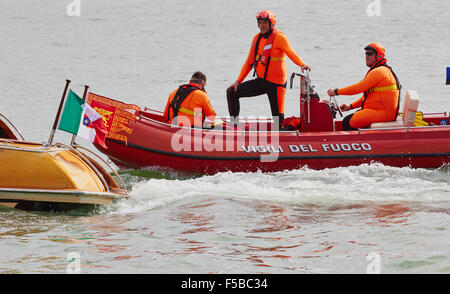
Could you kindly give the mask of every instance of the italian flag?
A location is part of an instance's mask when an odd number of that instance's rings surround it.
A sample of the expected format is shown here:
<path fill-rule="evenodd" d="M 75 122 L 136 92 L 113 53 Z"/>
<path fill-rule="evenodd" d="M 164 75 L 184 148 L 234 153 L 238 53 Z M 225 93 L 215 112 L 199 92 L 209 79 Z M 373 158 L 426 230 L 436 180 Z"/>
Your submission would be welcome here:
<path fill-rule="evenodd" d="M 65 104 L 64 109 L 59 122 L 58 129 L 65 131 L 84 138 L 100 145 L 104 148 L 108 148 L 105 144 L 105 140 L 107 133 L 106 127 L 101 116 L 89 105 L 81 98 L 71 90 L 69 89 Z"/>

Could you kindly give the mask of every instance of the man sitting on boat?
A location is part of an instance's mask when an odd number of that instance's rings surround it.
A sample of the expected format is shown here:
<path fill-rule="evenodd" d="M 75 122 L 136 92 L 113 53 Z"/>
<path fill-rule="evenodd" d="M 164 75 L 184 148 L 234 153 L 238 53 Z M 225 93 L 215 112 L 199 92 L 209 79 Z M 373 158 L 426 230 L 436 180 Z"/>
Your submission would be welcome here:
<path fill-rule="evenodd" d="M 197 127 L 202 128 L 206 118 L 211 123 L 215 122 L 216 113 L 210 103 L 209 98 L 205 90 L 206 80 L 206 75 L 198 71 L 193 74 L 189 83 L 180 86 L 170 94 L 164 111 L 164 115 L 171 124 L 187 127 Z"/>
<path fill-rule="evenodd" d="M 343 119 L 343 130 L 353 130 L 369 127 L 371 123 L 378 122 L 395 121 L 398 114 L 401 87 L 398 78 L 390 66 L 386 64 L 385 50 L 381 44 L 377 43 L 372 43 L 365 47 L 366 61 L 366 65 L 370 68 L 363 80 L 356 84 L 344 88 L 336 89 L 328 89 L 328 96 L 343 95 L 354 95 L 363 92 L 363 96 L 349 105 L 343 104 L 340 110 L 345 111 L 357 108 L 362 108 L 354 113 L 347 116 Z"/>

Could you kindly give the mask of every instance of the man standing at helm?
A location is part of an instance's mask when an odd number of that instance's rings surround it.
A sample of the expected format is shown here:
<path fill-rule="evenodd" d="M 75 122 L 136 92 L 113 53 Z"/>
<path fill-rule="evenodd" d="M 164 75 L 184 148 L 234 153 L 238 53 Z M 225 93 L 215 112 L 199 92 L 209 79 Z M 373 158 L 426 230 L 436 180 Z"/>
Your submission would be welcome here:
<path fill-rule="evenodd" d="M 280 127 L 284 118 L 284 103 L 287 79 L 285 59 L 285 54 L 296 64 L 301 67 L 302 73 L 305 69 L 311 71 L 311 67 L 305 64 L 303 60 L 297 55 L 291 46 L 288 38 L 280 31 L 275 29 L 276 21 L 275 15 L 268 10 L 257 13 L 256 18 L 260 32 L 254 36 L 250 50 L 247 58 L 236 81 L 227 88 L 227 98 L 229 113 L 233 120 L 237 123 L 240 110 L 239 98 L 244 97 L 250 97 L 267 94 L 269 99 L 272 115 L 274 118 L 278 116 Z M 256 79 L 245 81 L 244 80 L 253 67 Z"/>
<path fill-rule="evenodd" d="M 388 65 L 385 56 L 385 50 L 381 44 L 377 43 L 372 43 L 365 47 L 366 65 L 370 68 L 363 80 L 356 84 L 344 88 L 336 89 L 328 89 L 328 96 L 343 95 L 354 95 L 363 92 L 363 96 L 349 105 L 344 104 L 340 107 L 342 111 L 347 111 L 353 109 L 362 108 L 356 112 L 347 116 L 343 120 L 343 130 L 353 130 L 369 127 L 371 123 L 378 122 L 395 121 L 398 114 L 400 94 L 401 87 L 398 79 L 392 68 Z"/>

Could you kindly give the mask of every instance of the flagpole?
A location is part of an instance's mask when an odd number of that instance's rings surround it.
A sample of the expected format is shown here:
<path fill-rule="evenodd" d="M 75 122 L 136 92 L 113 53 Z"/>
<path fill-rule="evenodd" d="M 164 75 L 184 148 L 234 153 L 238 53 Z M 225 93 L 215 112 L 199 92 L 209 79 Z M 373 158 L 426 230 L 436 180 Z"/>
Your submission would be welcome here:
<path fill-rule="evenodd" d="M 86 101 L 87 92 L 89 87 L 90 86 L 85 85 L 84 88 L 85 86 L 84 93 L 82 99 Z M 71 140 L 71 144 L 69 145 L 73 146 L 75 144 L 75 140 L 77 136 L 75 135 L 73 135 Z"/>
<path fill-rule="evenodd" d="M 48 141 L 47 144 L 50 147 L 52 143 L 57 126 L 60 116 L 66 95 L 68 87 L 71 81 L 67 79 L 66 78 L 66 83 L 61 99 L 58 110 L 56 115 L 51 133 Z"/>

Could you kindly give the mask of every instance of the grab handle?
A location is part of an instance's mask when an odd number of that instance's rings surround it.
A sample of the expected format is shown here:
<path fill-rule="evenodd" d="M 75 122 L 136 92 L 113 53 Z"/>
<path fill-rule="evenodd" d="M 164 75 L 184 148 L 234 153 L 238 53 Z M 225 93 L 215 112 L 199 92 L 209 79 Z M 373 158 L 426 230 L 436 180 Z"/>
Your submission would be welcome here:
<path fill-rule="evenodd" d="M 291 75 L 290 80 L 290 88 L 291 90 L 293 85 L 293 81 L 295 77 L 296 76 L 300 76 L 304 78 L 306 77 L 302 74 L 297 73 L 293 72 Z"/>

